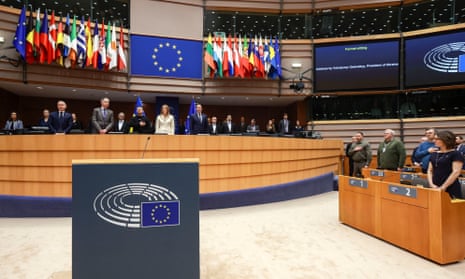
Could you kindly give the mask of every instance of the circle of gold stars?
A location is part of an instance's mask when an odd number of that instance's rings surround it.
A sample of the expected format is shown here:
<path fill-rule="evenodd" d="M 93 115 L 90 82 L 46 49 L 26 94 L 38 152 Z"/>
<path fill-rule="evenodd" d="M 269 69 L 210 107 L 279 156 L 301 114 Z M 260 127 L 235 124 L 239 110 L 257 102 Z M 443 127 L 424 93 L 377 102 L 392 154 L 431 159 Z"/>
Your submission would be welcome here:
<path fill-rule="evenodd" d="M 164 44 L 160 43 L 158 46 L 153 49 L 152 59 L 154 60 L 153 65 L 157 68 L 159 72 L 163 72 L 167 74 L 173 73 L 176 72 L 180 67 L 181 69 L 183 59 L 181 50 L 177 49 L 177 46 L 174 44 L 170 44 L 168 41 Z M 158 56 L 160 55 L 160 51 L 161 52 L 165 50 L 170 50 L 175 52 L 177 56 L 176 63 L 172 63 L 176 65 L 161 65 L 161 64 L 158 60 Z M 161 54 L 162 55 L 170 55 L 165 52 L 165 53 Z"/>
<path fill-rule="evenodd" d="M 155 224 L 164 224 L 168 222 L 170 218 L 171 214 L 171 212 L 169 208 L 165 205 L 158 205 L 154 207 L 151 212 L 151 217 Z M 155 217 L 157 210 L 164 210 L 165 216 L 164 218 L 159 218 Z"/>

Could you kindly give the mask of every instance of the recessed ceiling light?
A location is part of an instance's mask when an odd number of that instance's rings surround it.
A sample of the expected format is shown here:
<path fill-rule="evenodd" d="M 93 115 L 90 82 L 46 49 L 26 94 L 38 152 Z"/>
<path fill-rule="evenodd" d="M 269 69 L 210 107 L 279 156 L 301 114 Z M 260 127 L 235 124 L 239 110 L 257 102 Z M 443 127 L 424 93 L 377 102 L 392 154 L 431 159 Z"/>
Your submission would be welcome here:
<path fill-rule="evenodd" d="M 35 87 L 39 90 L 43 90 L 43 87 L 39 86 Z"/>
<path fill-rule="evenodd" d="M 72 89 L 72 92 L 76 92 L 78 90 L 76 89 Z"/>

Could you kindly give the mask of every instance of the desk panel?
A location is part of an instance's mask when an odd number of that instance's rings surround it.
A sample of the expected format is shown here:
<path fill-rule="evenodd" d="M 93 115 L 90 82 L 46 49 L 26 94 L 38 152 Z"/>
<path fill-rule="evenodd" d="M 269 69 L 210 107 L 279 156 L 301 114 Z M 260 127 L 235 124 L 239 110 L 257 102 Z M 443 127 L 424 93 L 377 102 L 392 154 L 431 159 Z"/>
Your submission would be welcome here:
<path fill-rule="evenodd" d="M 205 193 L 253 188 L 291 182 L 313 177 L 330 172 L 337 172 L 340 168 L 343 145 L 340 140 L 316 140 L 292 138 L 224 136 L 112 135 L 14 135 L 16 136 L 0 136 L 0 194 L 32 196 L 48 196 L 67 197 L 71 196 L 71 161 L 78 159 L 137 159 L 142 157 L 147 142 L 147 148 L 143 158 L 200 158 L 200 193 Z M 166 175 L 183 175 L 174 173 Z"/>

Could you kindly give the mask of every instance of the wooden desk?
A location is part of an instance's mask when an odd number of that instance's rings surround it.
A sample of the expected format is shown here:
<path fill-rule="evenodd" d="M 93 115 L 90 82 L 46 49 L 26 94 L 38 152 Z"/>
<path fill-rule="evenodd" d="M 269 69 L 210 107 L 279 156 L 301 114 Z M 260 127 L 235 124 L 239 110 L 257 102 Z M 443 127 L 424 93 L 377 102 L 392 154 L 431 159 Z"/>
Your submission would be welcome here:
<path fill-rule="evenodd" d="M 340 168 L 340 157 L 342 153 L 342 140 L 316 140 L 292 138 L 251 137 L 229 136 L 195 136 L 135 135 L 19 135 L 15 136 L 0 136 L 0 194 L 7 195 L 71 197 L 71 160 L 76 159 L 134 159 L 141 158 L 148 136 L 150 136 L 144 158 L 200 158 L 200 193 L 219 192 L 260 187 L 296 181 L 332 172 L 337 172 Z M 166 175 L 183 175 L 175 173 Z"/>
<path fill-rule="evenodd" d="M 448 194 L 440 191 L 369 179 L 361 179 L 344 176 L 339 176 L 339 219 L 343 223 L 441 264 L 451 263 L 465 259 L 465 200 L 459 200 L 451 201 Z"/>

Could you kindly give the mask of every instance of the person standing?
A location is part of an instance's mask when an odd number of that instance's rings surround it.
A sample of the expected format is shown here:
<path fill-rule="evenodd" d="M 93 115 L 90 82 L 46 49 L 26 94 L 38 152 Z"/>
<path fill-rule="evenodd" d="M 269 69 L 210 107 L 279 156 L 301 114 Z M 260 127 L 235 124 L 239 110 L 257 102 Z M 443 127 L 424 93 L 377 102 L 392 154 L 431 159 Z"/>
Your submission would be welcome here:
<path fill-rule="evenodd" d="M 250 122 L 250 125 L 247 126 L 247 132 L 250 133 L 255 133 L 260 132 L 260 128 L 258 124 L 257 126 L 255 119 L 253 117 Z"/>
<path fill-rule="evenodd" d="M 429 160 L 432 153 L 436 151 L 438 149 L 435 147 L 434 140 L 436 135 L 436 131 L 434 128 L 430 128 L 425 131 L 425 133 L 426 141 L 422 143 L 416 148 L 412 158 L 418 162 L 419 160 L 423 173 L 427 172 Z"/>
<path fill-rule="evenodd" d="M 81 121 L 78 120 L 76 113 L 71 113 L 72 117 L 72 130 L 82 130 L 82 125 Z"/>
<path fill-rule="evenodd" d="M 146 134 L 150 134 L 153 133 L 153 130 L 151 122 L 149 118 L 145 116 L 145 113 L 143 107 L 137 107 L 136 110 L 136 116 L 132 117 L 128 124 L 127 129 L 128 129 L 126 133 Z"/>
<path fill-rule="evenodd" d="M 406 151 L 403 143 L 399 140 L 395 138 L 395 132 L 391 129 L 386 129 L 384 132 L 384 141 L 380 143 L 378 148 L 377 155 L 377 160 L 378 168 L 381 169 L 394 170 L 401 171 L 405 163 L 406 157 Z"/>
<path fill-rule="evenodd" d="M 118 120 L 114 126 L 114 132 L 123 133 L 125 133 L 127 129 L 128 123 L 125 119 L 125 114 L 124 112 L 120 112 L 118 115 Z"/>
<path fill-rule="evenodd" d="M 220 124 L 217 122 L 217 118 L 216 116 L 212 116 L 211 119 L 211 123 L 210 123 L 208 128 L 209 130 L 209 134 L 211 135 L 215 135 L 219 134 L 222 129 Z"/>
<path fill-rule="evenodd" d="M 114 123 L 113 111 L 109 108 L 110 102 L 110 98 L 105 97 L 100 100 L 100 107 L 94 108 L 92 115 L 92 134 L 105 134 L 112 130 Z"/>
<path fill-rule="evenodd" d="M 247 124 L 244 116 L 241 116 L 240 118 L 240 122 L 239 129 L 238 129 L 240 133 L 244 133 L 247 132 Z"/>
<path fill-rule="evenodd" d="M 50 113 L 50 118 L 49 123 L 50 131 L 55 134 L 65 134 L 69 133 L 72 128 L 72 117 L 71 113 L 66 112 L 67 106 L 66 102 L 60 99 L 57 103 L 57 111 Z"/>
<path fill-rule="evenodd" d="M 231 134 L 236 132 L 236 128 L 234 123 L 232 121 L 232 116 L 229 114 L 228 114 L 225 121 L 222 126 L 222 133 L 225 134 Z"/>
<path fill-rule="evenodd" d="M 283 118 L 279 123 L 279 127 L 278 132 L 281 134 L 290 134 L 291 132 L 291 127 L 290 122 L 288 118 L 288 114 L 286 113 L 283 114 Z"/>
<path fill-rule="evenodd" d="M 455 135 L 449 131 L 439 131 L 435 139 L 435 145 L 440 149 L 432 154 L 431 155 L 428 167 L 427 176 L 430 187 L 433 188 L 448 192 L 452 199 L 456 198 L 461 199 L 465 197 L 461 190 L 461 186 L 458 180 L 462 168 L 464 163 L 464 159 L 461 153 L 455 149 Z"/>
<path fill-rule="evenodd" d="M 201 104 L 197 104 L 196 107 L 196 112 L 190 116 L 190 120 L 191 134 L 208 134 L 208 124 L 207 115 L 203 114 L 202 111 L 203 109 Z"/>
<path fill-rule="evenodd" d="M 460 152 L 464 158 L 465 160 L 465 146 L 464 141 L 462 136 L 456 136 L 456 150 Z M 465 163 L 462 168 L 464 171 L 465 169 Z"/>
<path fill-rule="evenodd" d="M 174 135 L 175 129 L 174 117 L 170 114 L 170 110 L 168 105 L 164 104 L 161 108 L 160 114 L 156 117 L 155 132 L 157 134 L 163 134 Z"/>
<path fill-rule="evenodd" d="M 43 127 L 48 127 L 49 125 L 49 121 L 50 113 L 48 109 L 44 109 L 42 113 L 42 117 L 39 121 L 38 126 Z"/>
<path fill-rule="evenodd" d="M 357 132 L 354 137 L 355 137 L 355 142 L 351 144 L 351 146 L 347 154 L 352 158 L 353 162 L 353 171 L 352 176 L 359 177 L 363 177 L 362 172 L 362 168 L 367 168 L 370 164 L 372 159 L 372 155 L 371 148 L 369 144 L 363 140 L 363 136 L 364 136 L 363 132 Z"/>
<path fill-rule="evenodd" d="M 345 153 L 349 160 L 349 176 L 353 174 L 354 167 L 354 163 L 352 158 L 349 154 L 349 151 L 353 143 L 354 145 L 356 141 L 356 140 L 355 136 L 352 136 L 351 141 L 349 144 L 348 142 L 345 149 Z M 308 125 L 307 126 L 308 128 Z"/>
<path fill-rule="evenodd" d="M 18 130 L 23 130 L 24 128 L 23 122 L 17 118 L 17 113 L 15 112 L 11 112 L 10 117 L 6 122 L 5 127 L 4 125 L 4 130 L 8 130 L 12 132 L 13 133 Z"/>

